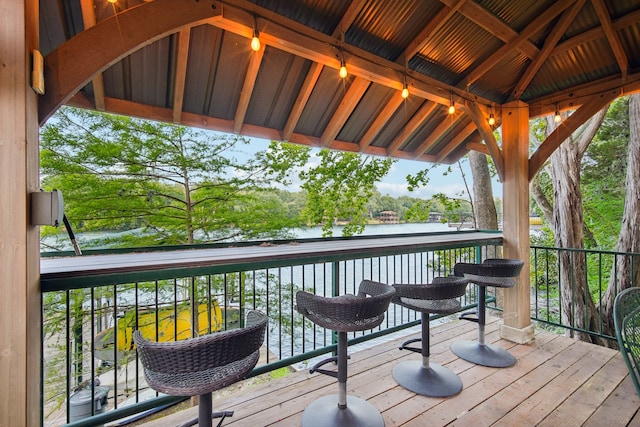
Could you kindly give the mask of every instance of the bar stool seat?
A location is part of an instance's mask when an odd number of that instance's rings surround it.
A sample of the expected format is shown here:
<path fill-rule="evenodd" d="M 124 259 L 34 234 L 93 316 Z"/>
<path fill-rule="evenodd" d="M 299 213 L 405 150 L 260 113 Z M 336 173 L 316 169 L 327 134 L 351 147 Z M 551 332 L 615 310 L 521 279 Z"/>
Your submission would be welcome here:
<path fill-rule="evenodd" d="M 422 331 L 421 338 L 408 340 L 401 345 L 400 350 L 406 349 L 412 351 L 421 353 L 422 360 L 405 361 L 397 364 L 393 369 L 393 377 L 403 387 L 418 394 L 433 397 L 448 397 L 459 393 L 463 386 L 461 380 L 455 373 L 440 365 L 429 360 L 430 352 L 430 336 L 429 313 L 449 314 L 460 310 L 461 305 L 458 297 L 464 295 L 468 282 L 467 278 L 453 277 L 436 277 L 431 284 L 393 284 L 396 292 L 391 302 L 421 313 Z M 420 340 L 422 344 L 420 348 L 409 346 Z"/>
<path fill-rule="evenodd" d="M 338 394 L 321 397 L 308 405 L 303 413 L 302 427 L 349 427 L 362 426 L 379 427 L 384 426 L 384 421 L 379 411 L 372 405 L 363 399 L 353 396 L 347 396 L 346 390 L 347 370 L 347 332 L 361 331 L 371 329 L 381 324 L 394 292 L 394 288 L 383 283 L 364 280 L 359 285 L 358 295 L 346 295 L 335 297 L 323 297 L 300 290 L 296 295 L 296 309 L 304 316 L 319 326 L 338 332 L 337 357 L 330 357 L 316 364 L 310 372 L 318 372 L 338 379 Z M 338 371 L 326 370 L 320 367 L 331 362 L 337 362 Z"/>
<path fill-rule="evenodd" d="M 454 275 L 462 276 L 478 286 L 478 297 L 477 318 L 470 317 L 470 313 L 465 313 L 459 318 L 477 322 L 479 334 L 478 341 L 464 341 L 454 342 L 451 347 L 452 352 L 463 359 L 476 364 L 491 367 L 510 367 L 517 361 L 509 352 L 497 346 L 485 343 L 486 303 L 486 286 L 507 288 L 515 286 L 515 279 L 519 274 L 525 262 L 515 259 L 502 259 L 492 258 L 485 260 L 482 264 L 464 263 L 457 263 L 454 267 Z"/>
<path fill-rule="evenodd" d="M 199 396 L 198 418 L 185 423 L 181 427 L 193 426 L 197 424 L 201 427 L 212 427 L 212 418 L 220 418 L 219 427 L 222 423 L 225 417 L 234 415 L 232 411 L 228 411 L 212 413 L 212 392 L 232 384 L 244 378 L 256 365 L 264 339 L 268 318 L 261 312 L 252 310 L 248 312 L 244 328 L 228 330 L 181 341 L 169 342 L 155 342 L 146 340 L 138 329 L 134 333 L 133 338 L 143 366 L 145 378 L 152 389 L 174 396 Z"/>

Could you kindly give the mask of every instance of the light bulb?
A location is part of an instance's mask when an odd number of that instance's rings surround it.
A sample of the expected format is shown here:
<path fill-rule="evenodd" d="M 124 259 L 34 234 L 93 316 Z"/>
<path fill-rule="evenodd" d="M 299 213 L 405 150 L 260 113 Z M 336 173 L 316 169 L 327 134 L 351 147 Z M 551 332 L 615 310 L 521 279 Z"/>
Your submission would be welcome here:
<path fill-rule="evenodd" d="M 254 35 L 251 41 L 251 49 L 256 52 L 260 50 L 261 44 L 259 39 L 257 35 Z"/>
<path fill-rule="evenodd" d="M 562 120 L 562 118 L 558 111 L 557 110 L 554 116 L 554 122 L 556 123 L 560 123 Z"/>
<path fill-rule="evenodd" d="M 490 115 L 488 121 L 489 125 L 492 126 L 495 124 L 495 119 L 493 113 L 490 113 Z"/>
<path fill-rule="evenodd" d="M 348 73 L 344 61 L 341 61 L 341 64 L 339 72 L 339 76 L 344 79 L 345 78 L 346 78 Z"/>
<path fill-rule="evenodd" d="M 409 92 L 407 86 L 405 85 L 402 90 L 401 95 L 403 99 L 404 99 L 408 98 L 409 94 Z"/>
<path fill-rule="evenodd" d="M 115 3 L 118 1 L 116 0 L 108 0 L 109 3 Z"/>
<path fill-rule="evenodd" d="M 455 113 L 455 108 L 454 104 L 450 104 L 449 109 L 448 107 L 448 112 L 451 116 L 452 115 Z"/>

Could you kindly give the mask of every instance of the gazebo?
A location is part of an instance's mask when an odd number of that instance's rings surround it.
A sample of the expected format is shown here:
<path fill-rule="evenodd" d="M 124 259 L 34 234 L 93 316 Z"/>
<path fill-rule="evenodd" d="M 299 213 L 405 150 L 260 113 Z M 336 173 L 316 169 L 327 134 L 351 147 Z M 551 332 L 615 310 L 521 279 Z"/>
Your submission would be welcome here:
<path fill-rule="evenodd" d="M 39 191 L 38 128 L 63 104 L 203 128 L 332 149 L 440 163 L 453 163 L 472 149 L 492 156 L 504 188 L 504 256 L 529 259 L 529 182 L 550 155 L 573 131 L 615 98 L 640 90 L 640 0 L 578 0 L 519 2 L 508 0 L 220 0 L 0 0 L 0 190 L 7 196 L 1 207 L 0 272 L 2 341 L 0 371 L 4 386 L 0 392 L 0 425 L 40 425 L 41 299 L 39 284 L 39 228 L 30 223 L 30 194 Z M 505 291 L 503 337 L 524 343 L 534 334 L 529 315 L 529 270 L 526 264 L 517 287 Z M 570 109 L 572 113 L 533 154 L 529 154 L 529 119 Z M 498 143 L 492 131 L 501 125 L 502 141 Z"/>

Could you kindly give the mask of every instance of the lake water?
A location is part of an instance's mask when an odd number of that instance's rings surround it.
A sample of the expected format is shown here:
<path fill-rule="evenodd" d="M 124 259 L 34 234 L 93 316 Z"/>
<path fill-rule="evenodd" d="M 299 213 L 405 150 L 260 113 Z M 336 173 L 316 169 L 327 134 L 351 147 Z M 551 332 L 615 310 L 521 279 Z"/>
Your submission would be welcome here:
<path fill-rule="evenodd" d="M 367 225 L 364 231 L 361 235 L 366 236 L 433 232 L 456 231 L 456 228 L 440 223 L 404 223 L 400 224 L 377 224 Z M 81 250 L 88 249 L 90 242 L 99 239 L 103 239 L 107 237 L 116 238 L 127 234 L 140 233 L 140 229 L 122 232 L 100 232 L 76 233 L 76 238 Z M 70 240 L 63 227 L 57 236 L 49 236 L 42 239 L 41 250 L 44 252 L 52 251 L 52 248 L 58 248 L 55 250 L 69 251 L 73 250 Z M 322 238 L 322 228 L 318 226 L 292 230 L 297 238 Z M 333 229 L 333 237 L 341 237 L 344 226 L 335 226 Z M 91 249 L 103 249 L 106 247 L 95 246 L 91 246 Z"/>

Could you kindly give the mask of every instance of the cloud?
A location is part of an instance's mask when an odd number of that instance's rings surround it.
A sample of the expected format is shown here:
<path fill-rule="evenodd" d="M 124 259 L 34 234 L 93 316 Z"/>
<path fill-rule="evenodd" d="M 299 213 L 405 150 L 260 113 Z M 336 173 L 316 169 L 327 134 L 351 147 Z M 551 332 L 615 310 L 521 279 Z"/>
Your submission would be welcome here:
<path fill-rule="evenodd" d="M 426 199 L 430 198 L 437 193 L 443 193 L 450 197 L 459 197 L 459 193 L 466 189 L 462 183 L 455 183 L 439 184 L 433 180 L 425 187 L 418 188 L 412 192 L 408 191 L 408 183 L 402 183 L 382 182 L 377 184 L 378 191 L 384 195 L 389 195 L 393 197 L 406 196 L 417 198 L 422 198 Z"/>

